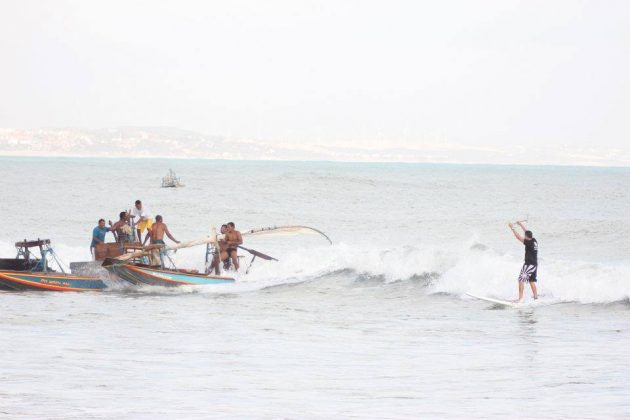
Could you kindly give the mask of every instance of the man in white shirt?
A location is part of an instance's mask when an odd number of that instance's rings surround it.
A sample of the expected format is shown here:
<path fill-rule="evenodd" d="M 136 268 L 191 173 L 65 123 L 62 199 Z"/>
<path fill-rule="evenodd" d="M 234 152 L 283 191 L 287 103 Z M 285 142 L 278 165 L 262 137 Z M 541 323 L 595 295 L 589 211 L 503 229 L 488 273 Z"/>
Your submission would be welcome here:
<path fill-rule="evenodd" d="M 138 241 L 142 242 L 142 234 L 145 230 L 149 230 L 153 225 L 153 221 L 152 216 L 148 208 L 142 204 L 141 200 L 136 200 L 134 209 L 132 209 L 131 216 L 136 227 L 137 233 Z"/>

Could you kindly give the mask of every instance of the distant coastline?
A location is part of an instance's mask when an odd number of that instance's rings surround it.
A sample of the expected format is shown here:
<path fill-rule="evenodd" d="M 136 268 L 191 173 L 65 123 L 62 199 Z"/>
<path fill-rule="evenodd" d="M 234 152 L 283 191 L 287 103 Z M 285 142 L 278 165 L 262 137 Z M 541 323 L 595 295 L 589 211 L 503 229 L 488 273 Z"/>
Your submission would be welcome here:
<path fill-rule="evenodd" d="M 437 166 L 435 167 L 451 166 L 501 168 L 532 168 L 585 169 L 618 170 L 630 170 L 630 164 L 626 165 L 613 165 L 565 164 L 496 163 L 472 162 L 413 162 L 391 161 L 358 161 L 328 160 L 310 160 L 304 159 L 300 160 L 242 159 L 207 158 L 185 157 L 151 156 L 136 157 L 124 156 L 87 156 L 53 155 L 49 156 L 37 155 L 6 155 L 0 154 L 0 161 L 3 159 L 34 159 L 51 160 L 66 159 L 70 160 L 74 159 L 83 160 L 113 160 L 117 159 L 128 160 L 139 160 L 143 161 L 150 160 L 189 161 L 196 161 L 244 163 L 267 163 L 271 164 L 276 163 L 330 164 L 349 165 L 399 165 L 403 166 L 407 165 L 411 166 L 416 165 Z"/>
<path fill-rule="evenodd" d="M 264 142 L 205 135 L 191 131 L 167 127 L 120 127 L 115 128 L 92 130 L 67 128 L 29 129 L 0 129 L 0 157 L 80 158 L 196 159 L 246 161 L 301 161 L 385 163 L 418 163 L 492 165 L 626 167 L 630 167 L 630 153 L 617 150 L 572 150 L 552 148 L 526 150 L 522 147 L 512 146 L 502 150 L 494 148 L 475 148 L 441 143 L 437 144 L 423 144 L 413 148 L 396 147 L 366 148 L 344 146 L 285 144 L 269 144 Z"/>

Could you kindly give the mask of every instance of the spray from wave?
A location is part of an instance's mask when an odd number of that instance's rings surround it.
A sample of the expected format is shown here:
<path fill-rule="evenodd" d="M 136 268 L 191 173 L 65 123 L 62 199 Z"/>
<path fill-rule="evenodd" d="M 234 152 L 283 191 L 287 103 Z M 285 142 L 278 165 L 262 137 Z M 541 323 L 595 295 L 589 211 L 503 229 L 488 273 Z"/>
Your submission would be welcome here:
<path fill-rule="evenodd" d="M 441 248 L 437 246 L 405 246 L 384 249 L 377 246 L 353 245 L 343 243 L 330 246 L 276 251 L 275 255 L 280 257 L 278 262 L 256 261 L 252 266 L 248 275 L 238 274 L 236 284 L 222 287 L 211 286 L 203 287 L 203 293 L 236 293 L 254 291 L 273 287 L 303 283 L 316 286 L 319 281 L 344 287 L 350 284 L 354 287 L 379 285 L 385 287 L 394 283 L 412 282 L 420 287 L 413 289 L 425 294 L 446 294 L 460 297 L 466 293 L 507 298 L 516 297 L 517 279 L 522 262 L 522 255 L 501 254 L 472 239 L 458 248 Z M 538 284 L 541 295 L 558 302 L 607 303 L 626 301 L 630 298 L 630 264 L 624 263 L 607 264 L 565 260 L 541 259 Z M 86 249 L 56 243 L 56 251 L 64 263 L 89 260 L 89 254 Z M 190 250 L 173 255 L 178 266 L 203 270 L 203 252 Z M 0 241 L 0 255 L 7 258 L 16 254 L 12 243 Z M 179 293 L 199 293 L 198 288 L 182 288 Z M 247 256 L 242 263 L 246 268 L 249 264 Z M 125 289 L 118 285 L 114 289 Z"/>
<path fill-rule="evenodd" d="M 287 255 L 278 264 L 255 267 L 247 280 L 261 287 L 278 283 L 297 282 L 328 278 L 369 283 L 377 280 L 385 285 L 398 282 L 414 281 L 421 284 L 424 293 L 431 294 L 439 293 L 460 296 L 466 293 L 507 298 L 516 297 L 518 276 L 522 263 L 522 255 L 501 254 L 479 243 L 472 241 L 457 249 L 442 249 L 438 247 L 408 246 L 383 250 L 376 247 L 360 247 L 343 244 L 312 250 L 299 250 Z M 558 302 L 609 303 L 628 300 L 630 296 L 630 265 L 621 263 L 609 264 L 593 263 L 581 261 L 541 259 L 538 284 L 541 294 L 547 299 Z"/>

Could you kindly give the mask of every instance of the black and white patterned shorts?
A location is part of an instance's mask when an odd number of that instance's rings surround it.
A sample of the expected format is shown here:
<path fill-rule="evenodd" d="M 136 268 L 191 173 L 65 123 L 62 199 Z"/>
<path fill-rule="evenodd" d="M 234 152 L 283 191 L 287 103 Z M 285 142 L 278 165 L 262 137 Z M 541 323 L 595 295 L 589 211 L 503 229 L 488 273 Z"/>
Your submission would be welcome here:
<path fill-rule="evenodd" d="M 524 264 L 519 276 L 519 282 L 537 282 L 537 265 L 532 265 Z"/>

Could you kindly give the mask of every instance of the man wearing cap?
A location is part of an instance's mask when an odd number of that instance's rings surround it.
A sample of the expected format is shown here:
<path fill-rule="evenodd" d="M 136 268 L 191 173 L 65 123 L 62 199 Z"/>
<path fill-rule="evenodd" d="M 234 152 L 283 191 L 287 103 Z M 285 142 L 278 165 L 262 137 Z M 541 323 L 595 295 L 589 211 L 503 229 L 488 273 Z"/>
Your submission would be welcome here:
<path fill-rule="evenodd" d="M 524 237 L 514 228 L 514 224 L 510 223 L 509 226 L 516 239 L 525 245 L 525 261 L 519 276 L 519 295 L 518 302 L 523 301 L 524 289 L 525 282 L 529 282 L 533 295 L 533 299 L 538 299 L 537 286 L 536 288 L 538 262 L 537 258 L 538 250 L 538 245 L 537 240 L 533 237 L 533 233 L 527 229 L 523 222 L 516 222 L 524 232 Z"/>

